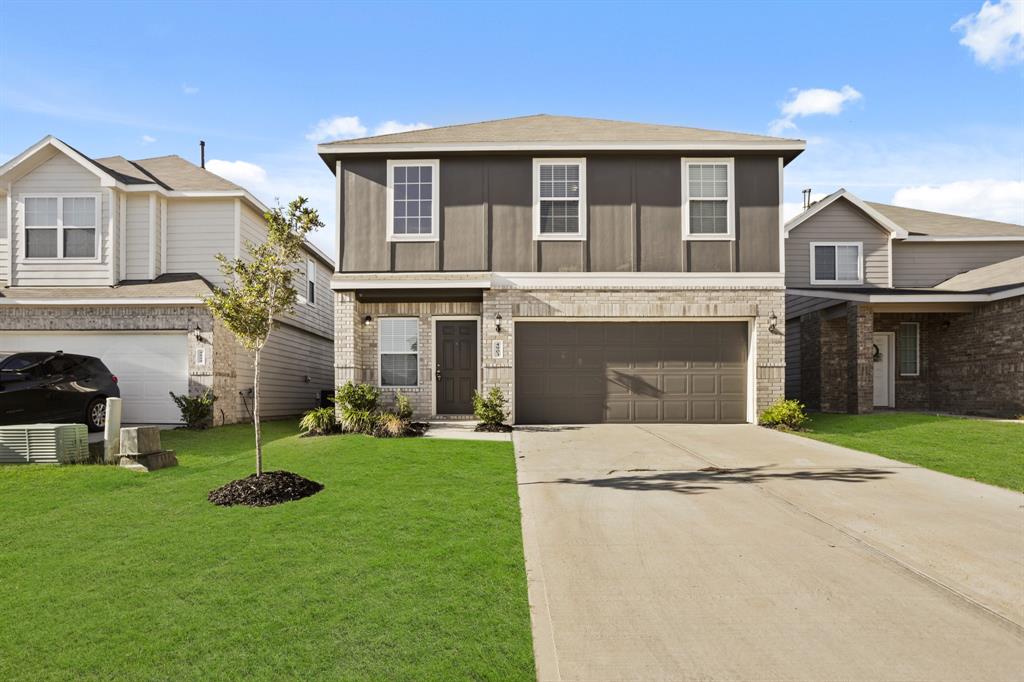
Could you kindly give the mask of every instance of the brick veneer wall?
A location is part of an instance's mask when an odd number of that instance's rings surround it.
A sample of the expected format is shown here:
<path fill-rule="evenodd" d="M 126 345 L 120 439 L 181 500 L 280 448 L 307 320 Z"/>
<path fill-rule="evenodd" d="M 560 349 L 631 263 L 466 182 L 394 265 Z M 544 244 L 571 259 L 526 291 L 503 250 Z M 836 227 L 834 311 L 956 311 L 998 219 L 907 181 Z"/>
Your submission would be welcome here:
<path fill-rule="evenodd" d="M 846 393 L 847 411 L 854 414 L 870 413 L 873 409 L 873 374 L 874 370 L 873 355 L 873 314 L 870 307 L 849 303 L 846 308 L 847 316 L 847 389 Z"/>
<path fill-rule="evenodd" d="M 53 331 L 178 331 L 187 332 L 189 395 L 200 395 L 209 387 L 221 398 L 215 405 L 215 423 L 234 423 L 239 419 L 231 397 L 235 394 L 234 339 L 230 332 L 214 319 L 204 306 L 155 305 L 135 306 L 47 306 L 35 305 L 29 306 L 7 305 L 0 316 L 0 331 L 48 332 Z M 207 361 L 205 365 L 195 365 L 196 348 L 205 346 Z M 202 340 L 192 333 L 198 326 Z"/>

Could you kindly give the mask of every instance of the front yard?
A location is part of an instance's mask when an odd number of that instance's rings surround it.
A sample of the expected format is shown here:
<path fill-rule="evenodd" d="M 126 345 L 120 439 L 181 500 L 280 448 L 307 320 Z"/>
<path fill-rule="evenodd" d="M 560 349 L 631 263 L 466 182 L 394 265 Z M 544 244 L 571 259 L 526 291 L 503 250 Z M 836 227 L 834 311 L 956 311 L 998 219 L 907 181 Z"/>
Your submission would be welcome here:
<path fill-rule="evenodd" d="M 253 472 L 251 426 L 230 426 L 202 432 L 164 431 L 164 446 L 178 450 L 180 466 L 147 474 L 100 466 L 0 466 L 0 504 L 5 511 L 0 539 L 0 679 L 86 678 L 121 679 L 533 679 L 533 662 L 512 444 L 418 439 L 378 440 L 362 436 L 297 439 L 295 421 L 265 424 L 267 469 L 286 469 L 323 483 L 326 489 L 310 498 L 269 508 L 218 508 L 205 500 L 208 490 Z"/>
<path fill-rule="evenodd" d="M 814 414 L 807 430 L 799 435 L 883 456 L 927 468 L 1019 491 L 1024 490 L 1024 424 L 1020 424 L 915 413 L 882 412 L 866 415 Z"/>

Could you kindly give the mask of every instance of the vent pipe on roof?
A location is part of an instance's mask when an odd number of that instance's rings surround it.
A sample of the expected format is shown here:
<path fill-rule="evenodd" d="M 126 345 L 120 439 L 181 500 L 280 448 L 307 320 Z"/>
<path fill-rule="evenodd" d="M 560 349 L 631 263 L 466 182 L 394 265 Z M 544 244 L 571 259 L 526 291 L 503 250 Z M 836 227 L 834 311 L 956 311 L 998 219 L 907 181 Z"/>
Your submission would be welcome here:
<path fill-rule="evenodd" d="M 803 200 L 803 210 L 807 210 L 811 205 L 811 188 L 807 188 L 802 190 Z"/>
<path fill-rule="evenodd" d="M 205 147 L 206 143 L 201 139 L 199 143 L 200 149 L 200 162 L 201 168 L 205 168 Z"/>

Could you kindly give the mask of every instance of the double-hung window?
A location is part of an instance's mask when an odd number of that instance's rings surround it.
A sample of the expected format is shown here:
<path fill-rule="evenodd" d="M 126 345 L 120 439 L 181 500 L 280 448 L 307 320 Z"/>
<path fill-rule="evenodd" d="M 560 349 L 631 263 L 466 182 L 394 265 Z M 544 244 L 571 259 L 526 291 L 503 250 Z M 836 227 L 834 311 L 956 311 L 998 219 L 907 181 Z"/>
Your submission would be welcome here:
<path fill-rule="evenodd" d="M 810 242 L 810 279 L 812 284 L 831 284 L 854 285 L 863 283 L 862 242 Z"/>
<path fill-rule="evenodd" d="M 683 238 L 690 240 L 710 240 L 733 239 L 735 234 L 734 221 L 734 164 L 732 158 L 693 159 L 684 157 L 682 165 L 683 229 Z"/>
<path fill-rule="evenodd" d="M 379 318 L 379 351 L 380 387 L 414 387 L 418 385 L 418 318 Z"/>
<path fill-rule="evenodd" d="M 96 260 L 98 252 L 99 195 L 59 195 L 55 196 L 27 196 L 23 198 L 24 253 L 25 259 L 81 259 Z"/>
<path fill-rule="evenodd" d="M 388 241 L 438 241 L 438 232 L 439 160 L 412 160 L 408 161 L 387 161 L 387 205 Z"/>
<path fill-rule="evenodd" d="M 899 332 L 897 340 L 899 371 L 901 376 L 918 376 L 920 372 L 919 365 L 919 345 L 920 341 L 919 322 L 906 322 L 899 325 Z"/>
<path fill-rule="evenodd" d="M 586 162 L 584 158 L 568 159 L 534 159 L 533 174 L 533 210 L 534 238 L 540 240 L 586 240 Z"/>

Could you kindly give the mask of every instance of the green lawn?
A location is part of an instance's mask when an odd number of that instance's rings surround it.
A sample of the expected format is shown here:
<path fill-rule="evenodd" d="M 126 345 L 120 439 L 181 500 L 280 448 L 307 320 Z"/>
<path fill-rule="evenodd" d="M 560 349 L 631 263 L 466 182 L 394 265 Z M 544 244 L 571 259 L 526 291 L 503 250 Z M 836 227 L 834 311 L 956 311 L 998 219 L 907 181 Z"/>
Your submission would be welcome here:
<path fill-rule="evenodd" d="M 880 455 L 931 469 L 1016 490 L 1024 490 L 1024 424 L 899 412 L 884 412 L 866 415 L 814 414 L 808 430 L 798 435 Z"/>
<path fill-rule="evenodd" d="M 164 431 L 164 446 L 177 450 L 180 466 L 147 474 L 101 466 L 0 466 L 0 508 L 4 509 L 0 553 L 0 679 L 299 679 L 533 679 L 533 663 L 513 451 L 510 443 L 418 439 L 376 440 L 361 435 L 298 439 L 294 421 L 265 424 L 267 469 L 287 469 L 323 483 L 326 489 L 313 497 L 269 508 L 220 508 L 205 501 L 208 490 L 252 472 L 251 427 L 229 426 L 204 432 Z"/>

